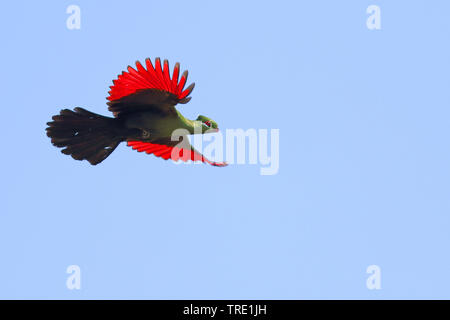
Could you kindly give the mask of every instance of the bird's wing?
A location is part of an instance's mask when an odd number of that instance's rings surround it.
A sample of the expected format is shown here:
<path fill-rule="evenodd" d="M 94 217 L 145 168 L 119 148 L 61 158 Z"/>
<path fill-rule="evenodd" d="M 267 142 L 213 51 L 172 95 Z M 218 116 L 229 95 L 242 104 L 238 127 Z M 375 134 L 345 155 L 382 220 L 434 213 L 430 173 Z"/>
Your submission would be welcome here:
<path fill-rule="evenodd" d="M 184 90 L 188 75 L 188 71 L 184 71 L 179 80 L 180 64 L 176 63 L 171 78 L 170 73 L 168 60 L 164 60 L 163 69 L 161 66 L 161 62 L 159 58 L 155 58 L 155 66 L 153 66 L 151 61 L 148 57 L 145 61 L 146 68 L 137 60 L 135 69 L 128 65 L 127 71 L 122 72 L 114 82 L 109 92 L 108 101 L 109 109 L 116 117 L 123 114 L 139 111 L 150 111 L 165 114 L 174 114 L 175 110 L 174 106 L 179 103 L 187 103 L 190 99 L 189 95 L 192 91 L 194 87 L 194 82 Z"/>
<path fill-rule="evenodd" d="M 175 161 L 181 160 L 186 162 L 190 160 L 193 161 L 201 161 L 210 165 L 222 167 L 227 166 L 227 162 L 217 162 L 211 161 L 205 157 L 191 146 L 186 136 L 183 136 L 183 140 L 180 147 L 180 141 L 172 141 L 166 138 L 164 139 L 160 139 L 151 143 L 150 142 L 136 141 L 128 141 L 127 145 L 133 147 L 131 148 L 140 152 L 144 152 L 148 154 L 152 154 L 165 160 L 171 159 Z"/>

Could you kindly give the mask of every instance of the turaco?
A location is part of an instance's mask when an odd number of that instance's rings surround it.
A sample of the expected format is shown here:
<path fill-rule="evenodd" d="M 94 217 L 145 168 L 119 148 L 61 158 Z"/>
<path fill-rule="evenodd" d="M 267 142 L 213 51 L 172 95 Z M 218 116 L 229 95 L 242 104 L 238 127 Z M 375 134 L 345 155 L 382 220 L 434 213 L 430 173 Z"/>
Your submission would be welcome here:
<path fill-rule="evenodd" d="M 54 146 L 63 148 L 62 153 L 70 155 L 77 160 L 86 160 L 93 165 L 97 165 L 108 157 L 120 143 L 126 141 L 127 145 L 140 152 L 144 152 L 165 159 L 188 161 L 200 161 L 216 166 L 226 166 L 226 162 L 214 162 L 207 159 L 190 145 L 186 135 L 198 133 L 203 134 L 218 131 L 218 126 L 215 121 L 205 116 L 200 115 L 195 121 L 187 119 L 174 107 L 178 104 L 185 104 L 191 100 L 190 94 L 194 87 L 194 82 L 184 90 L 188 75 L 188 71 L 184 71 L 179 80 L 180 64 L 176 63 L 171 78 L 168 61 L 164 60 L 162 68 L 160 59 L 156 57 L 154 67 L 148 57 L 145 61 L 146 68 L 138 61 L 135 69 L 130 66 L 115 80 L 110 88 L 107 104 L 114 117 L 107 117 L 76 107 L 73 111 L 68 109 L 61 110 L 60 114 L 53 117 L 46 130 Z M 185 129 L 186 134 L 181 135 L 183 142 L 180 147 L 180 141 L 172 141 L 172 133 L 177 129 Z"/>

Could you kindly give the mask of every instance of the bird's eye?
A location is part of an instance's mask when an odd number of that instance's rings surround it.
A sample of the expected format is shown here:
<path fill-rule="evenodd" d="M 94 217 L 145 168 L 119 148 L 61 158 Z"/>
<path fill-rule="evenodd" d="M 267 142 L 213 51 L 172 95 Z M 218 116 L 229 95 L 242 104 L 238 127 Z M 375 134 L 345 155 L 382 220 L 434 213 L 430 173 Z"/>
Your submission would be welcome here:
<path fill-rule="evenodd" d="M 209 121 L 207 121 L 203 123 L 206 125 L 206 126 L 211 127 L 211 122 Z"/>

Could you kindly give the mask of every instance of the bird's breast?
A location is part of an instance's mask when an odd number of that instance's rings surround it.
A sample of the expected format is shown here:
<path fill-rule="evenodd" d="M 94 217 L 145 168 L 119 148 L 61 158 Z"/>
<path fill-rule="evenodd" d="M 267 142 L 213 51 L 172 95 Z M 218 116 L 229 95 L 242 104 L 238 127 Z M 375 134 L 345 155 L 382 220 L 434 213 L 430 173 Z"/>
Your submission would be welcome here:
<path fill-rule="evenodd" d="M 163 137 L 170 137 L 173 131 L 179 128 L 183 128 L 183 124 L 178 117 L 168 116 L 167 115 L 163 116 L 162 115 L 149 112 L 141 112 L 139 113 L 134 113 L 129 115 L 125 121 L 126 128 L 134 128 L 145 129 L 149 131 L 152 136 Z"/>

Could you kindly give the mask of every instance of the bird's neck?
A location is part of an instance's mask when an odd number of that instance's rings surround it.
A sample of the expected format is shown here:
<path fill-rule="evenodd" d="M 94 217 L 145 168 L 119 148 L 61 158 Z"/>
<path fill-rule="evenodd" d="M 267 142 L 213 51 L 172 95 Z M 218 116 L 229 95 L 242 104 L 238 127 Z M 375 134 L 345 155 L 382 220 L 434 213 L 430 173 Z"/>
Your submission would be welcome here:
<path fill-rule="evenodd" d="M 178 116 L 181 121 L 184 125 L 183 129 L 184 129 L 188 130 L 190 134 L 201 133 L 202 133 L 202 125 L 200 121 L 191 120 L 186 118 L 177 110 Z"/>

